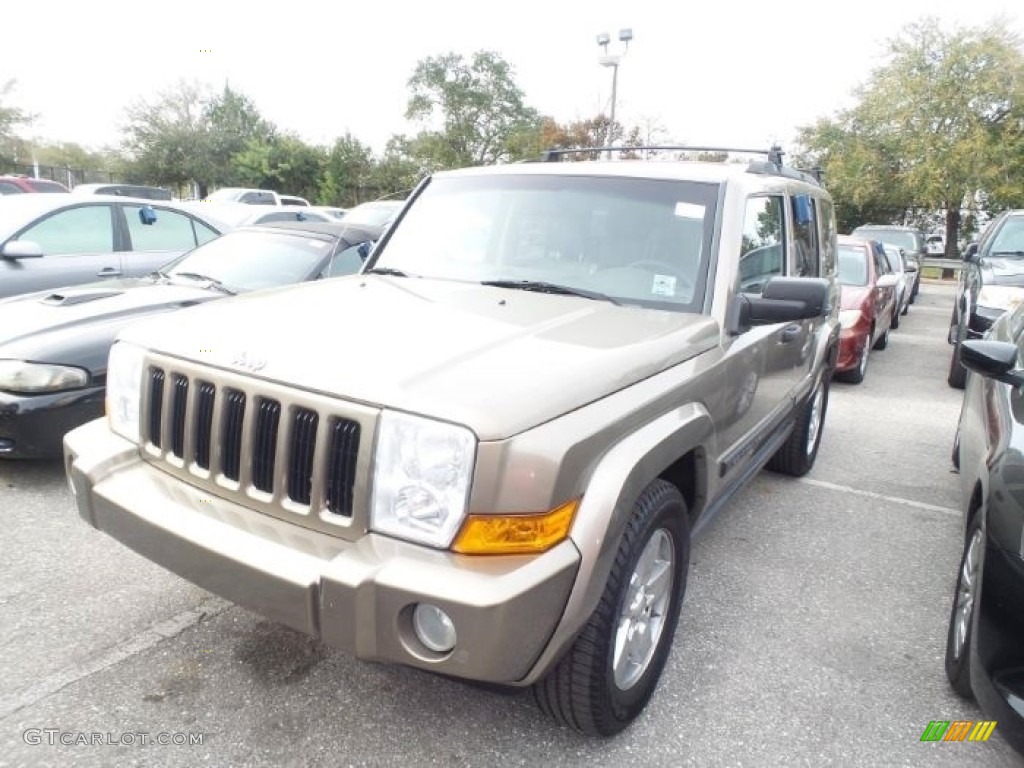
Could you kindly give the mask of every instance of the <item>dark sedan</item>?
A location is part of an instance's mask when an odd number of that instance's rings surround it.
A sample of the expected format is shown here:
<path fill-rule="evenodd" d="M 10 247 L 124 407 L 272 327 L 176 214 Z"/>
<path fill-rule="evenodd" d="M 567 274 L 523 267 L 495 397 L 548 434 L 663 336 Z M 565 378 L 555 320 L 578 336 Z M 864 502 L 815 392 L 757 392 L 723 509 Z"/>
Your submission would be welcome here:
<path fill-rule="evenodd" d="M 953 451 L 953 463 L 959 470 L 966 511 L 965 542 L 949 622 L 945 667 L 952 686 L 961 695 L 976 698 L 987 719 L 997 722 L 997 730 L 1016 749 L 1024 754 L 1024 388 L 1024 306 L 998 320 L 985 339 L 963 341 L 961 352 L 962 363 L 970 371 Z"/>
<path fill-rule="evenodd" d="M 103 415 L 107 356 L 116 335 L 124 326 L 146 316 L 185 308 L 230 295 L 358 272 L 373 240 L 368 231 L 340 222 L 323 223 L 306 222 L 241 228 L 195 248 L 158 272 L 142 278 L 99 282 L 0 300 L 0 458 L 40 458 L 60 455 L 62 436 L 73 427 Z"/>

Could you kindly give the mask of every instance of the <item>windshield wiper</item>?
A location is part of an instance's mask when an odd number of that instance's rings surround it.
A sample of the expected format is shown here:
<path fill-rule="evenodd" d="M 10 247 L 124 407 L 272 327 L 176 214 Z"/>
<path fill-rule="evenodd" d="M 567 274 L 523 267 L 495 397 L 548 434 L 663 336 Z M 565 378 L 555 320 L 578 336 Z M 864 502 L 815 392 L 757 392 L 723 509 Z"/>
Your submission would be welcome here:
<path fill-rule="evenodd" d="M 382 267 L 378 268 L 377 267 L 366 270 L 363 274 L 374 274 L 398 277 L 408 277 L 408 274 L 400 270 L 388 267 Z"/>
<path fill-rule="evenodd" d="M 1024 257 L 1024 251 L 1020 250 L 1003 250 L 999 251 L 994 251 L 989 254 L 991 256 L 1009 256 Z"/>
<path fill-rule="evenodd" d="M 584 289 L 541 281 L 523 280 L 492 280 L 481 282 L 481 285 L 563 295 L 570 295 L 594 300 L 605 301 L 620 306 L 621 302 L 605 294 Z"/>
<path fill-rule="evenodd" d="M 236 295 L 236 292 L 227 287 L 220 281 L 214 278 L 194 272 L 177 272 L 172 275 L 177 276 L 194 279 L 206 281 L 214 288 L 228 295 Z"/>

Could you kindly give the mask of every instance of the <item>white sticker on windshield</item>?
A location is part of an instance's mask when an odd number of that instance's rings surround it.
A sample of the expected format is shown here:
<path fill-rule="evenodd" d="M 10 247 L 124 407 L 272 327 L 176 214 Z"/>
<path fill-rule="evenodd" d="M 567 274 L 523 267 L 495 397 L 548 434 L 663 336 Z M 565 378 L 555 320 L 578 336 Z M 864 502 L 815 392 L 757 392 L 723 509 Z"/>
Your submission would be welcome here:
<path fill-rule="evenodd" d="M 675 296 L 676 280 L 675 276 L 655 274 L 653 278 L 651 292 L 653 295 L 666 296 L 670 297 Z"/>
<path fill-rule="evenodd" d="M 704 219 L 705 207 L 701 205 L 683 202 L 677 202 L 675 208 L 675 215 L 679 217 L 698 219 Z"/>

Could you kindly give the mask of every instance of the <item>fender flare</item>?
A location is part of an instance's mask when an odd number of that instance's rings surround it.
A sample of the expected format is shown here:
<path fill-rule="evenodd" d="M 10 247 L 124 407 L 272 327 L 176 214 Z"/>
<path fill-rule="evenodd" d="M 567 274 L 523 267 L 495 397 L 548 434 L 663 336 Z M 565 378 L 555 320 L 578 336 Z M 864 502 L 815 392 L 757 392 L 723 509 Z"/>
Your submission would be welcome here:
<path fill-rule="evenodd" d="M 706 451 L 714 436 L 714 427 L 710 414 L 701 403 L 690 403 L 674 409 L 622 438 L 600 458 L 589 477 L 570 535 L 580 554 L 580 561 L 574 585 L 560 620 L 543 652 L 522 683 L 529 684 L 541 678 L 561 656 L 596 609 L 610 573 L 622 536 L 636 500 L 647 486 L 677 460 L 693 450 Z M 702 478 L 706 476 L 698 463 L 695 496 L 699 503 L 705 494 Z M 689 510 L 692 521 L 697 510 Z"/>

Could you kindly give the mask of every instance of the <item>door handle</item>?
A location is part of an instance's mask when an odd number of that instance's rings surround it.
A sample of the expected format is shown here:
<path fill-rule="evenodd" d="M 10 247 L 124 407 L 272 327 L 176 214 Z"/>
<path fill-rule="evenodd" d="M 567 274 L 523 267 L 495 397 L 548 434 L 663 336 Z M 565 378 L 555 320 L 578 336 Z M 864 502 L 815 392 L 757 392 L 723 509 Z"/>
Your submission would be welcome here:
<path fill-rule="evenodd" d="M 107 267 L 102 269 L 96 273 L 98 277 L 117 277 L 122 275 L 122 271 L 118 268 L 111 267 Z"/>
<path fill-rule="evenodd" d="M 797 324 L 792 324 L 783 328 L 781 334 L 781 343 L 789 343 L 801 337 L 802 335 L 802 326 Z"/>

